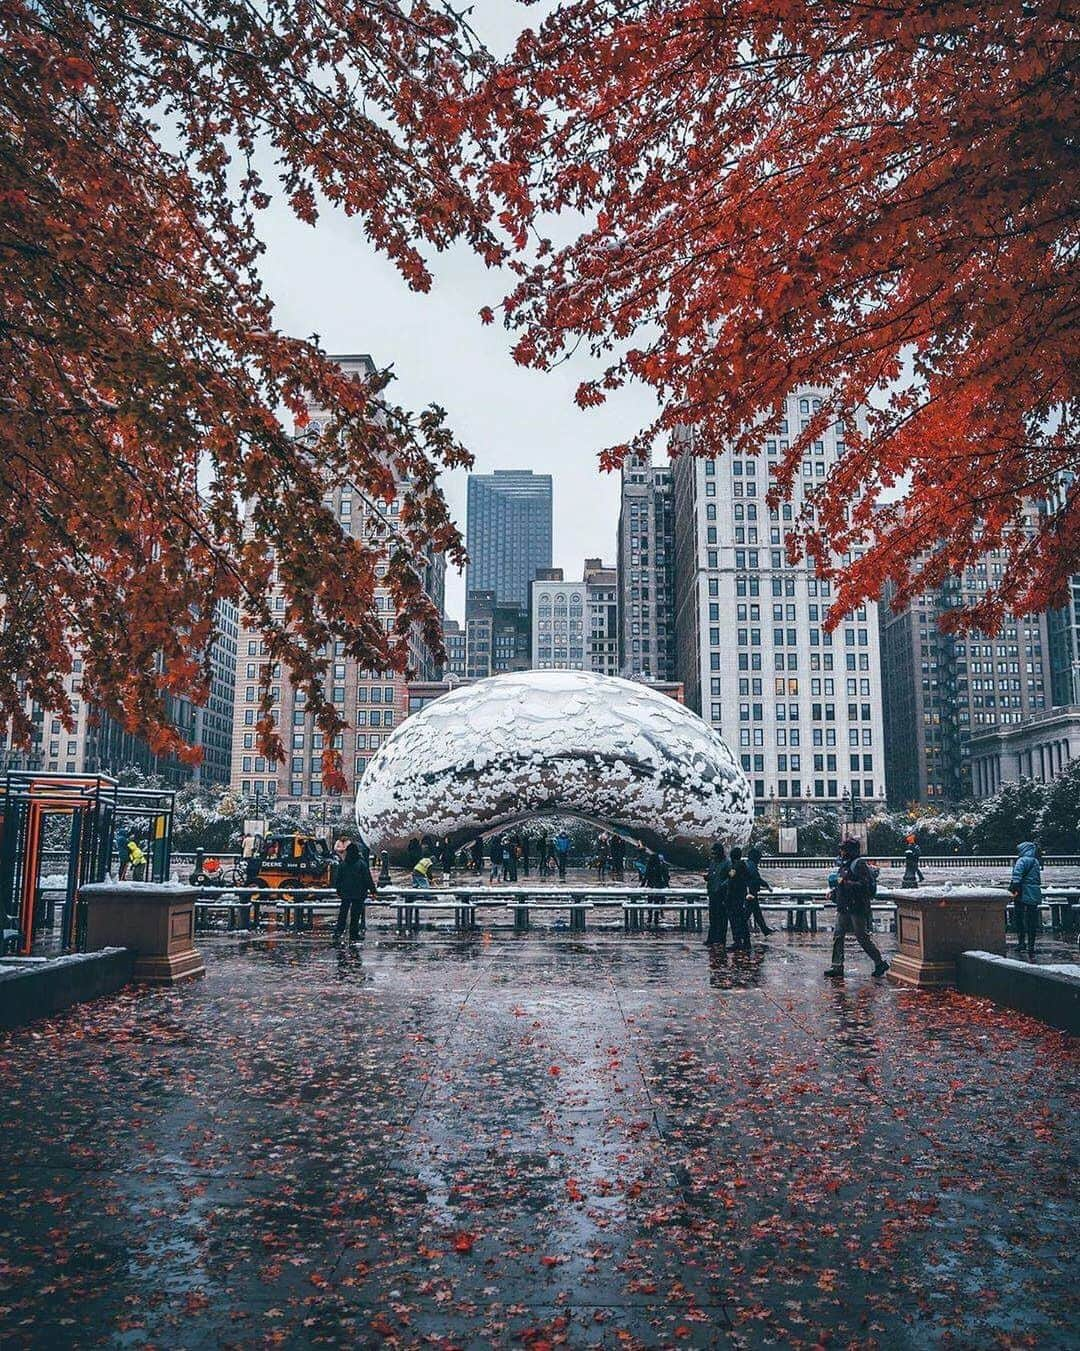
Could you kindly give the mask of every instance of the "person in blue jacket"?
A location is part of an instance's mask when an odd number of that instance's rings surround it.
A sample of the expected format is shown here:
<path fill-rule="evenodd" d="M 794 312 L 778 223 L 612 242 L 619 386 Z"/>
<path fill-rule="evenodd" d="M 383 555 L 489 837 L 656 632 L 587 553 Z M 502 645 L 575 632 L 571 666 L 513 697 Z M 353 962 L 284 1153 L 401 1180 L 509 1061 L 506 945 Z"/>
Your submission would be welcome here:
<path fill-rule="evenodd" d="M 1019 845 L 1017 858 L 1012 871 L 1009 889 L 1016 902 L 1016 920 L 1021 955 L 1026 944 L 1029 958 L 1033 957 L 1042 901 L 1041 870 L 1037 847 L 1034 842 L 1024 842 Z"/>

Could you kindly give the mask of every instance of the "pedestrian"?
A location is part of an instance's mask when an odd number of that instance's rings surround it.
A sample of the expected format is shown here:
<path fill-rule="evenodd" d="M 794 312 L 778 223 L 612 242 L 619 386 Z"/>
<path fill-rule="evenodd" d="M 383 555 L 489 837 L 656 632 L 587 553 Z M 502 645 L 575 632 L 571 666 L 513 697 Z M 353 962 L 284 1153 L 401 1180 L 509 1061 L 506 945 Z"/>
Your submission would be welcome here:
<path fill-rule="evenodd" d="M 726 851 L 724 846 L 720 841 L 713 843 L 709 867 L 705 877 L 709 911 L 709 922 L 705 945 L 709 946 L 716 945 L 722 948 L 726 947 L 728 924 L 728 915 L 726 902 L 727 892 L 727 868 Z"/>
<path fill-rule="evenodd" d="M 759 900 L 760 890 L 772 890 L 771 885 L 761 874 L 759 866 L 763 851 L 759 845 L 754 845 L 748 850 L 745 862 L 750 878 L 750 884 L 747 903 L 749 914 L 760 933 L 767 936 L 773 932 L 764 919 Z"/>
<path fill-rule="evenodd" d="M 597 858 L 598 882 L 603 883 L 606 879 L 610 856 L 609 836 L 605 832 L 599 832 L 597 839 Z"/>
<path fill-rule="evenodd" d="M 471 847 L 471 862 L 474 873 L 479 876 L 483 874 L 484 858 L 484 854 L 483 841 L 482 837 L 478 837 L 473 843 Z"/>
<path fill-rule="evenodd" d="M 257 879 L 261 863 L 261 837 L 253 833 L 250 838 L 250 852 L 243 856 L 242 861 L 244 872 L 244 878 L 246 885 L 251 886 Z"/>
<path fill-rule="evenodd" d="M 612 879 L 621 883 L 624 879 L 624 874 L 626 843 L 618 834 L 612 836 L 610 852 Z"/>
<path fill-rule="evenodd" d="M 1019 940 L 1019 952 L 1023 955 L 1026 940 L 1028 959 L 1034 958 L 1035 943 L 1040 921 L 1040 909 L 1042 902 L 1041 869 L 1037 846 L 1032 842 L 1024 842 L 1019 845 L 1017 858 L 1012 870 L 1009 889 L 1015 901 L 1016 923 Z"/>
<path fill-rule="evenodd" d="M 842 977 L 844 973 L 844 941 L 847 934 L 852 933 L 862 948 L 875 963 L 873 975 L 880 978 L 889 968 L 870 935 L 871 902 L 876 890 L 876 876 L 865 859 L 860 856 L 860 845 L 858 839 L 845 839 L 840 846 L 840 860 L 832 893 L 832 898 L 837 908 L 837 920 L 833 940 L 831 965 L 824 973 L 830 977 Z"/>
<path fill-rule="evenodd" d="M 663 853 L 657 852 L 649 854 L 642 880 L 643 887 L 652 890 L 662 890 L 667 889 L 670 883 L 670 871 Z M 647 922 L 658 926 L 662 913 L 660 909 L 650 909 L 647 914 Z"/>
<path fill-rule="evenodd" d="M 407 862 L 410 870 L 414 867 L 417 861 L 422 857 L 423 853 L 419 839 L 415 838 L 409 840 L 406 850 Z"/>
<path fill-rule="evenodd" d="M 521 845 L 521 859 L 523 874 L 527 878 L 530 873 L 530 840 L 527 833 L 522 833 L 519 837 Z"/>
<path fill-rule="evenodd" d="M 449 837 L 444 837 L 440 849 L 440 861 L 445 880 L 448 884 L 451 879 L 454 862 L 454 851 L 450 841 Z"/>
<path fill-rule="evenodd" d="M 371 873 L 369 864 L 362 854 L 359 845 L 354 842 L 347 842 L 335 874 L 334 886 L 340 898 L 340 903 L 334 937 L 334 942 L 340 942 L 348 920 L 350 943 L 357 943 L 366 931 L 366 900 L 369 895 L 373 898 L 377 895 L 375 883 Z"/>
<path fill-rule="evenodd" d="M 139 842 L 131 838 L 126 845 L 128 872 L 134 880 L 143 880 L 147 857 Z M 125 875 L 122 867 L 121 876 Z"/>
<path fill-rule="evenodd" d="M 512 837 L 508 843 L 504 855 L 504 859 L 508 872 L 508 881 L 515 884 L 518 880 L 518 866 L 521 850 L 519 842 Z"/>
<path fill-rule="evenodd" d="M 553 839 L 553 848 L 560 881 L 566 881 L 568 863 L 571 845 L 571 840 L 565 830 L 560 829 Z"/>
<path fill-rule="evenodd" d="M 909 889 L 918 887 L 924 881 L 924 876 L 919 866 L 920 851 L 918 845 L 910 838 L 905 849 L 904 856 L 905 870 L 900 884 L 902 888 Z"/>
<path fill-rule="evenodd" d="M 411 875 L 412 884 L 413 888 L 431 889 L 431 877 L 436 864 L 430 855 L 424 854 L 413 867 Z"/>
<path fill-rule="evenodd" d="M 496 836 L 491 839 L 489 852 L 490 858 L 490 870 L 489 883 L 499 882 L 502 870 L 503 858 L 503 843 L 501 837 Z"/>
<path fill-rule="evenodd" d="M 725 903 L 732 933 L 732 951 L 751 952 L 751 946 L 747 901 L 751 883 L 751 875 L 739 846 L 732 848 L 726 872 L 727 880 Z"/>
<path fill-rule="evenodd" d="M 551 842 L 546 830 L 542 830 L 538 839 L 537 850 L 538 871 L 541 878 L 545 878 L 549 875 L 551 859 Z"/>

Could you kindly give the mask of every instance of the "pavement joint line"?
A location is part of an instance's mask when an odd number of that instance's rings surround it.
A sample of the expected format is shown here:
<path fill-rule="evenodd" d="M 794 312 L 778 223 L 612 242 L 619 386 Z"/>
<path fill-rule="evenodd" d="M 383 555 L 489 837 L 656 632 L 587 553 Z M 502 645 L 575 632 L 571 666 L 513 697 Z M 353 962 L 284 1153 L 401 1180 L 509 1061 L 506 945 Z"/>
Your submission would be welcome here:
<path fill-rule="evenodd" d="M 446 1051 L 459 1025 L 465 1009 L 478 986 L 494 962 L 495 956 L 492 952 L 486 960 L 480 962 L 476 977 L 468 987 L 442 1040 L 435 1044 L 434 1055 L 437 1059 Z M 429 1076 L 419 1096 L 415 1106 L 397 1133 L 397 1144 L 400 1148 L 409 1134 L 423 1108 L 433 1082 L 433 1076 Z M 336 1274 L 348 1249 L 348 1244 L 344 1244 L 336 1259 L 329 1268 L 331 1274 Z"/>
<path fill-rule="evenodd" d="M 898 1117 L 896 1104 L 879 1088 L 870 1083 L 856 1077 L 856 1081 L 869 1097 L 875 1099 L 892 1113 L 893 1117 L 904 1129 L 908 1129 L 936 1152 L 948 1151 L 954 1159 L 968 1161 L 973 1157 L 982 1158 L 982 1154 L 976 1151 L 965 1153 L 960 1145 L 953 1140 L 936 1138 L 912 1121 L 908 1112 Z M 778 1002 L 763 984 L 760 988 L 764 998 L 770 1003 L 817 1048 L 839 1068 L 847 1068 L 849 1061 L 827 1041 L 819 1041 L 811 1029 L 791 1011 Z M 796 957 L 797 961 L 802 962 L 809 959 L 812 954 L 799 951 Z"/>
<path fill-rule="evenodd" d="M 613 993 L 615 1005 L 623 1024 L 627 1041 L 650 1108 L 650 1113 L 655 1134 L 666 1155 L 670 1150 L 670 1142 L 661 1124 L 661 1113 L 657 1107 L 644 1071 L 634 1035 L 625 1013 L 618 988 L 609 970 L 607 978 Z M 672 1164 L 670 1170 L 673 1183 L 679 1194 L 682 1206 L 689 1212 L 696 1207 L 695 1198 L 687 1193 L 691 1183 L 678 1176 L 677 1165 Z M 733 1332 L 734 1328 L 729 1309 L 729 1301 L 722 1300 L 716 1304 L 707 1307 L 718 1308 L 722 1313 L 728 1330 Z"/>

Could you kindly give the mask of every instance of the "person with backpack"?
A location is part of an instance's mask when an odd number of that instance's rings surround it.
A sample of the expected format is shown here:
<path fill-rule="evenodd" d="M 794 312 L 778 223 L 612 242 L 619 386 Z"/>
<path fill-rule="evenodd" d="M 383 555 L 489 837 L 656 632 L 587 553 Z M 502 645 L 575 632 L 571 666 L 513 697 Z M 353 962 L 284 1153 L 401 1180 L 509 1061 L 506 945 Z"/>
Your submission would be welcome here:
<path fill-rule="evenodd" d="M 772 890 L 771 885 L 761 874 L 759 865 L 764 850 L 758 845 L 754 845 L 748 850 L 745 862 L 750 878 L 750 883 L 747 901 L 749 916 L 761 934 L 768 935 L 774 931 L 767 925 L 758 900 L 761 889 Z"/>
<path fill-rule="evenodd" d="M 831 965 L 824 974 L 829 977 L 842 977 L 844 973 L 844 947 L 847 934 L 852 933 L 861 947 L 875 963 L 873 975 L 880 978 L 889 968 L 870 935 L 871 901 L 877 890 L 877 873 L 860 854 L 860 845 L 857 839 L 845 839 L 840 846 L 840 859 L 832 894 L 837 911 L 837 919 L 833 940 Z"/>
<path fill-rule="evenodd" d="M 374 898 L 377 893 L 369 865 L 356 841 L 351 841 L 347 845 L 335 872 L 334 886 L 341 900 L 334 935 L 335 943 L 340 942 L 348 920 L 350 943 L 357 943 L 366 931 L 366 900 L 369 895 Z"/>
<path fill-rule="evenodd" d="M 1016 923 L 1019 940 L 1019 952 L 1023 955 L 1026 940 L 1028 959 L 1034 958 L 1035 943 L 1040 921 L 1040 910 L 1042 902 L 1041 869 L 1037 846 L 1032 842 L 1024 842 L 1019 845 L 1017 858 L 1012 871 L 1009 890 L 1015 901 Z"/>

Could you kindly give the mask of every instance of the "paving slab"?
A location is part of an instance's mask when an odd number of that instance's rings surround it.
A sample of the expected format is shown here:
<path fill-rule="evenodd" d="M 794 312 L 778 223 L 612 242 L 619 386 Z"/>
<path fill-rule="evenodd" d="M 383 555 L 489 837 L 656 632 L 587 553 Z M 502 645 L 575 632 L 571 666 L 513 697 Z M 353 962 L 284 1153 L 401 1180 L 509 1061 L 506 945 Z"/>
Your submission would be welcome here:
<path fill-rule="evenodd" d="M 699 934 L 537 931 L 526 934 L 371 934 L 359 951 L 336 951 L 322 938 L 205 939 L 206 980 L 173 989 L 131 989 L 0 1037 L 0 1344 L 15 1346 L 739 1346 L 978 1347 L 1076 1344 L 1076 1042 L 1028 1017 L 951 993 L 923 995 L 876 981 L 854 951 L 844 983 L 823 981 L 829 936 L 774 934 L 748 957 L 706 953 Z"/>

